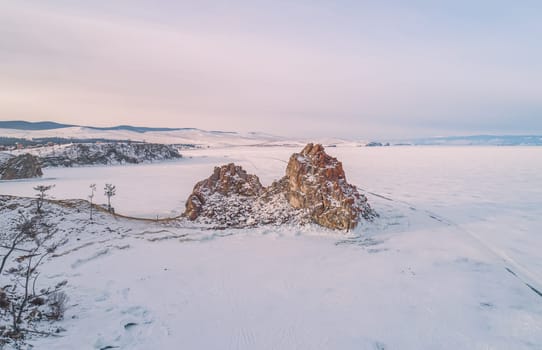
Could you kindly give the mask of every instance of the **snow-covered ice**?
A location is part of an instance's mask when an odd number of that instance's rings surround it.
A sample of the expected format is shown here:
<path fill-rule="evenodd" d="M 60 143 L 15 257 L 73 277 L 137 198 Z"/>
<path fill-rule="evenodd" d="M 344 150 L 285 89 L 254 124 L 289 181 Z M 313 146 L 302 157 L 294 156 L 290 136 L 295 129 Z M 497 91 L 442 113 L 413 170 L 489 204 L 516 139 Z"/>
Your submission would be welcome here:
<path fill-rule="evenodd" d="M 71 305 L 61 326 L 66 329 L 60 338 L 36 338 L 32 343 L 39 349 L 104 349 L 109 346 L 124 349 L 534 349 L 542 349 L 542 296 L 537 292 L 542 290 L 542 147 L 398 147 L 382 148 L 334 147 L 325 150 L 342 161 L 349 182 L 360 187 L 381 216 L 375 222 L 362 224 L 355 233 L 333 232 L 313 226 L 303 227 L 288 226 L 215 231 L 191 226 L 112 220 L 102 213 L 98 224 L 70 227 L 69 216 L 59 224 L 67 231 L 78 230 L 77 237 L 64 248 L 67 253 L 49 260 L 43 268 L 43 282 L 67 279 Z M 214 166 L 234 162 L 260 177 L 264 186 L 283 175 L 288 157 L 300 148 L 280 147 L 230 147 L 183 151 L 183 160 L 154 164 L 122 166 L 44 169 L 44 179 L 0 183 L 0 194 L 31 196 L 36 183 L 56 184 L 52 194 L 57 198 L 86 198 L 89 184 L 116 183 L 118 195 L 112 199 L 117 212 L 153 218 L 180 214 L 194 183 L 210 175 Z M 86 213 L 74 214 L 81 223 Z"/>

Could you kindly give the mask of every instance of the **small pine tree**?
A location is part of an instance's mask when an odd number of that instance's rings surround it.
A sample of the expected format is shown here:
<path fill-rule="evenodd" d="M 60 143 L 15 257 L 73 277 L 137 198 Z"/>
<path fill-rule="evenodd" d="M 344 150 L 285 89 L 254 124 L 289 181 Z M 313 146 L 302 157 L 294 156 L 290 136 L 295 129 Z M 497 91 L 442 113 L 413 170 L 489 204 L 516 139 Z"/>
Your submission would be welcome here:
<path fill-rule="evenodd" d="M 111 197 L 112 197 L 116 195 L 116 186 L 115 186 L 111 184 L 106 184 L 104 188 L 104 194 L 107 196 L 108 200 L 108 211 L 110 212 L 112 211 L 111 202 Z"/>
<path fill-rule="evenodd" d="M 34 186 L 34 190 L 38 192 L 36 195 L 37 199 L 36 203 L 37 205 L 37 212 L 41 214 L 41 209 L 44 201 L 47 196 L 48 196 L 47 192 L 52 189 L 55 185 L 39 185 L 35 187 Z"/>
<path fill-rule="evenodd" d="M 96 189 L 96 184 L 92 184 L 88 187 L 91 189 L 91 193 L 88 197 L 90 202 L 90 219 L 92 222 L 93 216 L 93 200 Z"/>

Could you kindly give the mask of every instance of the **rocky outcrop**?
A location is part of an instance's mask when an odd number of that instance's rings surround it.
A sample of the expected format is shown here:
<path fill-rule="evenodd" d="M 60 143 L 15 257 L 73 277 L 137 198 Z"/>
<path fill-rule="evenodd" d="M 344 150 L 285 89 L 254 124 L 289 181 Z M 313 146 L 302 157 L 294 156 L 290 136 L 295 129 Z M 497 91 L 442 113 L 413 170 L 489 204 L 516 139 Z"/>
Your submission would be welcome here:
<path fill-rule="evenodd" d="M 11 158 L 2 164 L 1 164 L 0 168 L 1 180 L 21 179 L 39 177 L 43 175 L 41 167 L 38 158 L 32 155 L 28 154 L 24 154 Z"/>
<path fill-rule="evenodd" d="M 288 222 L 304 223 L 313 222 L 325 227 L 333 229 L 348 230 L 354 228 L 362 218 L 369 220 L 377 215 L 370 207 L 365 196 L 359 193 L 356 187 L 347 183 L 341 162 L 325 153 L 324 149 L 321 145 L 308 144 L 302 151 L 291 156 L 284 177 L 267 188 L 263 188 L 257 176 L 246 173 L 241 167 L 231 164 L 216 168 L 209 178 L 197 183 L 187 201 L 185 215 L 188 219 L 211 224 L 216 224 L 232 227 L 244 227 L 263 224 L 280 224 Z"/>
<path fill-rule="evenodd" d="M 263 192 L 263 188 L 257 176 L 249 174 L 239 166 L 232 163 L 219 167 L 215 167 L 213 174 L 208 178 L 197 183 L 187 201 L 185 214 L 190 220 L 194 220 L 200 216 L 211 218 L 232 212 L 231 217 L 238 216 L 248 215 L 250 210 L 250 205 L 247 205 Z M 237 197 L 246 197 L 240 200 L 242 205 L 236 205 L 228 198 L 240 199 Z"/>
<path fill-rule="evenodd" d="M 146 143 L 82 143 L 80 144 L 73 144 L 50 147 L 35 150 L 35 154 L 39 156 L 43 167 L 67 167 L 92 165 L 136 164 L 174 159 L 182 158 L 176 148 L 170 145 Z"/>
<path fill-rule="evenodd" d="M 288 222 L 308 222 L 302 212 L 291 207 L 282 193 L 273 194 L 267 193 L 256 175 L 249 174 L 239 166 L 230 163 L 214 169 L 213 174 L 208 178 L 197 183 L 187 201 L 184 215 L 190 220 L 196 220 L 201 223 L 224 227 L 234 227 L 238 228 L 256 226 L 266 224 L 280 224 Z"/>
<path fill-rule="evenodd" d="M 350 229 L 355 227 L 361 218 L 370 219 L 376 215 L 367 202 L 366 197 L 359 193 L 355 186 L 348 184 L 342 165 L 337 159 L 326 154 L 322 145 L 312 143 L 305 146 L 301 153 L 296 153 L 291 156 L 286 171 L 286 176 L 274 185 L 279 187 L 286 197 L 289 203 L 296 209 L 307 209 L 313 221 L 318 224 L 333 229 Z"/>
<path fill-rule="evenodd" d="M 256 175 L 249 174 L 241 167 L 231 163 L 220 167 L 215 167 L 213 173 L 209 178 L 197 183 L 194 189 L 195 192 L 201 194 L 208 194 L 206 195 L 217 193 L 224 196 L 232 195 L 233 194 L 250 197 L 259 195 L 263 189 L 259 179 Z"/>

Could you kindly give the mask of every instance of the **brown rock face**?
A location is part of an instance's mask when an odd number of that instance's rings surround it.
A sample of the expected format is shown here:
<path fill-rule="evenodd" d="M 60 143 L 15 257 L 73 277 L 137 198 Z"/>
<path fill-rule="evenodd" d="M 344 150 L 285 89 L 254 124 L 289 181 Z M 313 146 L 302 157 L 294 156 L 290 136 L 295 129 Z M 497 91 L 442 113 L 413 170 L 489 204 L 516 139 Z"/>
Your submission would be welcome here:
<path fill-rule="evenodd" d="M 30 154 L 24 154 L 10 159 L 0 166 L 1 180 L 6 180 L 19 179 L 39 177 L 43 175 L 40 164 L 39 163 L 38 158 Z"/>
<path fill-rule="evenodd" d="M 213 174 L 208 178 L 197 183 L 194 188 L 186 203 L 185 215 L 191 220 L 195 220 L 202 212 L 205 204 L 211 198 L 221 200 L 217 197 L 239 196 L 248 197 L 256 197 L 263 191 L 263 187 L 256 175 L 249 174 L 239 166 L 232 163 L 219 167 L 215 167 Z M 209 215 L 213 215 L 212 211 Z"/>
<path fill-rule="evenodd" d="M 370 207 L 365 196 L 359 193 L 356 187 L 347 183 L 341 162 L 325 153 L 323 146 L 316 144 L 308 144 L 302 151 L 291 156 L 284 177 L 267 188 L 263 188 L 257 176 L 247 174 L 241 167 L 230 164 L 215 168 L 214 173 L 207 179 L 197 183 L 187 201 L 185 215 L 190 220 L 198 219 L 202 222 L 241 227 L 262 224 L 278 224 L 287 222 L 304 223 L 311 221 L 327 228 L 345 230 L 355 228 L 361 218 L 369 220 L 377 215 Z"/>
<path fill-rule="evenodd" d="M 312 220 L 318 224 L 333 229 L 350 229 L 356 226 L 360 218 L 370 219 L 376 215 L 368 204 L 366 197 L 359 193 L 356 187 L 347 183 L 345 174 L 341 163 L 337 159 L 326 154 L 322 145 L 310 143 L 300 153 L 296 153 L 291 156 L 286 170 L 286 176 L 280 181 L 285 188 L 284 193 L 290 204 L 296 209 L 308 209 Z"/>

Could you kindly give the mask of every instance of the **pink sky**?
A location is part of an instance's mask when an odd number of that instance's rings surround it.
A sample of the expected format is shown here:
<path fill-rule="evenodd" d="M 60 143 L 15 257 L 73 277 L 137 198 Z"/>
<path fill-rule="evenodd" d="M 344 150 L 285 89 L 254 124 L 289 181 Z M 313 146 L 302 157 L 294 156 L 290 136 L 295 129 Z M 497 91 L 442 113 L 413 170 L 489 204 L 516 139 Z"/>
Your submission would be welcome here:
<path fill-rule="evenodd" d="M 542 132 L 542 50 L 537 38 L 542 37 L 542 9 L 538 2 L 515 4 L 499 1 L 472 3 L 465 1 L 442 2 L 440 7 L 413 2 L 408 7 L 402 2 L 384 2 L 378 5 L 347 1 L 329 2 L 245 2 L 95 1 L 77 5 L 62 1 L 27 1 L 4 3 L 0 19 L 0 119 L 44 120 L 101 126 L 122 124 L 268 132 L 285 135 L 370 136 L 418 136 L 491 132 L 507 133 Z"/>

